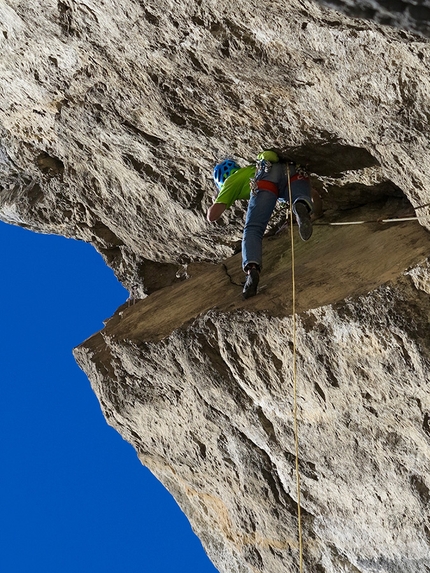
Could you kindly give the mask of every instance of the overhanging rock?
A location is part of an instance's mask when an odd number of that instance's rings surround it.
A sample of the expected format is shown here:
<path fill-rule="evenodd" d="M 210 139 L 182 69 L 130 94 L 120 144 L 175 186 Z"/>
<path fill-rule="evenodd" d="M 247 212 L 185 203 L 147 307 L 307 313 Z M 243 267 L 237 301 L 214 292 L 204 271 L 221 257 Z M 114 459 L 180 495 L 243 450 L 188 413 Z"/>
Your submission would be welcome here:
<path fill-rule="evenodd" d="M 88 374 L 108 422 L 133 444 L 142 462 L 166 485 L 183 509 L 215 565 L 221 572 L 298 571 L 296 475 L 294 471 L 292 318 L 291 313 L 291 256 L 288 233 L 265 241 L 266 270 L 259 296 L 240 302 L 238 256 L 219 266 L 192 267 L 190 280 L 162 290 L 116 313 L 103 330 L 74 351 L 79 364 Z M 429 510 L 430 430 L 430 401 L 426 383 L 430 376 L 429 322 L 430 318 L 430 268 L 428 258 L 430 235 L 415 222 L 383 226 L 379 223 L 354 227 L 317 226 L 311 242 L 297 245 L 298 319 L 298 391 L 300 458 L 305 571 L 335 573 L 339 571 L 426 573 L 430 548 Z M 410 266 L 407 273 L 398 270 Z"/>
<path fill-rule="evenodd" d="M 287 3 L 275 0 L 268 6 L 245 0 L 230 5 L 210 0 L 193 3 L 123 1 L 115 10 L 101 1 L 48 3 L 34 0 L 29 8 L 14 0 L 1 2 L 2 91 L 0 95 L 0 219 L 46 233 L 56 233 L 93 243 L 120 279 L 138 297 L 174 282 L 189 261 L 219 261 L 231 255 L 242 230 L 243 206 L 224 216 L 224 224 L 209 228 L 203 214 L 211 202 L 211 171 L 215 160 L 232 153 L 242 165 L 253 159 L 262 147 L 275 147 L 287 153 L 293 150 L 321 175 L 337 177 L 340 169 L 356 170 L 379 165 L 379 179 L 402 190 L 414 206 L 430 202 L 430 170 L 428 152 L 429 66 L 430 56 L 428 40 L 398 30 L 348 18 L 310 2 L 294 0 Z M 420 222 L 430 228 L 429 211 L 419 211 Z"/>

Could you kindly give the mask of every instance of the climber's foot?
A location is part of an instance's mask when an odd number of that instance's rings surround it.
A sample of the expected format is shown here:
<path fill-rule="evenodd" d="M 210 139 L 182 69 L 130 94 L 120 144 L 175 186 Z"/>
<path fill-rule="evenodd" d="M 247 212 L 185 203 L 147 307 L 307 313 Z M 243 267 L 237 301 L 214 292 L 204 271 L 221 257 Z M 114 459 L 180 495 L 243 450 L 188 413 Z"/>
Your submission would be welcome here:
<path fill-rule="evenodd" d="M 246 299 L 256 295 L 259 281 L 259 269 L 254 266 L 247 270 L 247 276 L 246 281 L 243 288 L 243 298 Z"/>
<path fill-rule="evenodd" d="M 293 209 L 298 225 L 300 237 L 305 241 L 309 240 L 312 234 L 313 230 L 309 209 L 305 203 L 301 201 L 296 201 L 298 202 L 294 203 Z"/>

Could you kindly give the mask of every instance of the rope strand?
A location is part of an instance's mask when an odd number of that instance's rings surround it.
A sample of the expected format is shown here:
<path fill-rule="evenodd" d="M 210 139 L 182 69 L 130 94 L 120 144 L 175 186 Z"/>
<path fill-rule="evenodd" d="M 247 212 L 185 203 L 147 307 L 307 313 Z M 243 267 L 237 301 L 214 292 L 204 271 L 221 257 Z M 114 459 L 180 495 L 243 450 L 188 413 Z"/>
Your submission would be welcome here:
<path fill-rule="evenodd" d="M 295 261 L 294 244 L 293 221 L 293 208 L 291 184 L 289 165 L 287 170 L 288 180 L 289 201 L 290 211 L 290 226 L 291 248 L 292 280 L 292 305 L 293 327 L 293 393 L 294 397 L 293 406 L 294 431 L 295 447 L 295 465 L 296 475 L 297 497 L 298 529 L 299 551 L 299 572 L 303 573 L 303 551 L 302 534 L 301 511 L 301 489 L 299 467 L 299 447 L 298 432 L 297 409 L 297 387 L 296 332 L 296 297 L 295 274 Z"/>
<path fill-rule="evenodd" d="M 335 226 L 356 225 L 370 223 L 392 223 L 418 220 L 418 217 L 406 217 L 402 218 L 381 219 L 373 220 L 350 221 L 340 222 L 314 222 L 314 225 L 319 226 Z"/>

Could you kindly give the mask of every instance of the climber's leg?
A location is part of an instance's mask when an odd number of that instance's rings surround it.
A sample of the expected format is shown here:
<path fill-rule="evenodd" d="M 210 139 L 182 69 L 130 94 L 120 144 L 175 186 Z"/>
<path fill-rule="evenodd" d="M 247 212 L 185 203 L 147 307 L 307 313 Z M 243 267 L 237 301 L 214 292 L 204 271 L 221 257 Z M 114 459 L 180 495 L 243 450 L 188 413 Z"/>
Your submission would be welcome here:
<path fill-rule="evenodd" d="M 255 264 L 260 270 L 262 266 L 262 239 L 271 215 L 276 204 L 277 198 L 277 194 L 264 190 L 259 190 L 256 194 L 252 194 L 249 202 L 248 207 L 242 242 L 242 264 L 244 271 L 247 271 L 248 265 Z"/>

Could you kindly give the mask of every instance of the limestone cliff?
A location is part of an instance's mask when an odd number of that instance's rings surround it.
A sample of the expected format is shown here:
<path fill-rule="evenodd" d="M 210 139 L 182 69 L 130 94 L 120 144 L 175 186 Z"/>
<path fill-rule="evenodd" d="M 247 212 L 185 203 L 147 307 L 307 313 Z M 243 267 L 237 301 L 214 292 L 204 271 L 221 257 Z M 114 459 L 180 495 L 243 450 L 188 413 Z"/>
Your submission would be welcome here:
<path fill-rule="evenodd" d="M 351 0 L 318 0 L 322 5 L 342 11 L 350 16 L 360 18 L 368 19 L 376 21 L 382 24 L 399 27 L 405 30 L 409 30 L 426 36 L 430 36 L 430 5 L 428 1 L 424 0 L 362 0 L 358 2 Z"/>
<path fill-rule="evenodd" d="M 264 247 L 264 271 L 258 296 L 245 302 L 240 299 L 241 270 L 237 250 L 246 205 L 239 205 L 211 227 L 203 216 L 212 199 L 211 172 L 214 161 L 230 153 L 244 165 L 261 149 L 273 147 L 286 156 L 308 163 L 324 206 L 310 243 L 296 242 L 298 389 L 300 460 L 305 571 L 313 573 L 363 572 L 420 573 L 430 572 L 430 407 L 429 392 L 430 243 L 429 78 L 430 43 L 423 35 L 345 16 L 304 0 L 265 3 L 243 0 L 234 3 L 206 0 L 192 3 L 94 0 L 22 3 L 18 0 L 3 0 L 0 5 L 1 82 L 0 99 L 0 218 L 43 233 L 55 233 L 92 242 L 131 293 L 130 305 L 117 311 L 105 328 L 74 351 L 79 363 L 88 374 L 108 422 L 134 445 L 141 459 L 176 497 L 217 568 L 224 573 L 296 571 L 298 562 L 292 392 L 291 246 L 282 209 L 276 214 Z M 379 219 L 415 216 L 419 221 L 380 223 Z M 365 220 L 366 224 L 340 227 L 328 223 Z"/>

